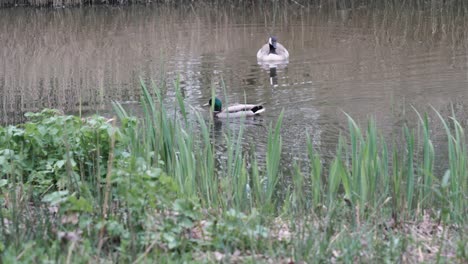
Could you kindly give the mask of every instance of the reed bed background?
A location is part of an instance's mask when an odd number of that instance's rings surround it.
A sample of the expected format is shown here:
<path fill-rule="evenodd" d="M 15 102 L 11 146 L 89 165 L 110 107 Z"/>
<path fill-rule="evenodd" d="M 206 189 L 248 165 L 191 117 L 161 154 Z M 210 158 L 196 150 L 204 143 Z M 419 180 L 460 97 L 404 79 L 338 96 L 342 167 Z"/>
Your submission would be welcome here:
<path fill-rule="evenodd" d="M 159 1 L 143 0 L 0 0 L 0 7 L 16 7 L 20 6 L 22 7 L 26 6 L 37 7 L 71 7 L 87 5 L 117 5 L 140 4 L 148 4 L 152 2 L 157 2 Z M 158 2 L 164 2 L 163 0 Z"/>
<path fill-rule="evenodd" d="M 389 1 L 381 0 L 301 0 L 289 1 L 267 0 L 259 0 L 236 1 L 230 0 L 226 1 L 214 0 L 199 0 L 200 3 L 222 5 L 226 4 L 233 5 L 255 4 L 264 5 L 273 4 L 288 5 L 292 4 L 298 7 L 320 7 L 334 9 L 340 9 L 357 8 L 365 6 L 368 7 L 393 7 L 400 8 L 405 6 L 417 8 L 418 10 L 429 9 L 436 9 L 442 7 L 455 7 L 460 6 L 466 11 L 468 5 L 465 1 L 461 0 L 443 1 L 445 0 L 416 0 L 412 1 L 396 0 Z M 118 5 L 141 4 L 161 3 L 170 4 L 191 4 L 195 1 L 179 0 L 1 0 L 0 7 L 22 6 L 45 7 L 67 7 L 89 5 Z"/>
<path fill-rule="evenodd" d="M 0 248 L 4 261 L 26 262 L 35 260 L 64 262 L 101 261 L 144 262 L 163 261 L 237 261 L 314 262 L 318 261 L 361 262 L 466 262 L 468 249 L 466 216 L 468 196 L 467 157 L 464 128 L 454 115 L 444 118 L 437 111 L 447 137 L 448 162 L 442 175 L 435 173 L 433 164 L 436 151 L 431 140 L 431 123 L 425 114 L 417 113 L 420 118 L 419 130 L 402 125 L 399 136 L 390 141 L 381 136 L 372 118 L 362 128 L 348 115 L 348 137 L 340 136 L 333 162 L 325 163 L 310 141 L 306 145 L 309 161 L 305 170 L 297 163 L 287 175 L 280 166 L 282 147 L 281 129 L 283 114 L 269 128 L 265 163 L 258 162 L 254 151 L 243 151 L 243 129 L 222 136 L 227 149 L 223 157 L 216 156 L 214 151 L 213 122 L 185 104 L 177 82 L 173 85 L 177 99 L 173 107 L 164 106 L 161 91 L 165 82 L 148 87 L 142 80 L 141 118 L 129 116 L 121 104 L 113 104 L 119 120 L 109 120 L 97 116 L 83 119 L 73 116 L 64 116 L 53 110 L 28 115 L 29 121 L 23 125 L 0 127 L 1 196 Z M 394 140 L 405 141 L 403 149 L 394 144 Z"/>

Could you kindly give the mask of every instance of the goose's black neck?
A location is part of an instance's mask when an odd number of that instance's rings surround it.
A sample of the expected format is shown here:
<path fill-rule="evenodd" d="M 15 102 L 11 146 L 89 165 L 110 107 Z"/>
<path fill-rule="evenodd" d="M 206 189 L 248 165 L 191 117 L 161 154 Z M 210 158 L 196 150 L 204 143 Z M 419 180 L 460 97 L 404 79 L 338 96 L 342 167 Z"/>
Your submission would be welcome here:
<path fill-rule="evenodd" d="M 277 54 L 276 51 L 276 50 L 270 43 L 269 47 L 270 49 L 269 50 L 269 54 Z"/>

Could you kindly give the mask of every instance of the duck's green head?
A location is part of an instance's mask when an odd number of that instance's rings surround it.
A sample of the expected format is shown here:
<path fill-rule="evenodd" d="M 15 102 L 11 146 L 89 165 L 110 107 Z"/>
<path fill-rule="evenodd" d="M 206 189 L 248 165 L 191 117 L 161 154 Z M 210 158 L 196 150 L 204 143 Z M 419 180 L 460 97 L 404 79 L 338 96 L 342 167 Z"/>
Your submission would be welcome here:
<path fill-rule="evenodd" d="M 220 99 L 216 97 L 215 98 L 214 107 L 214 111 L 217 112 L 221 112 L 222 110 L 222 103 Z M 209 100 L 209 105 L 212 106 L 212 99 Z"/>

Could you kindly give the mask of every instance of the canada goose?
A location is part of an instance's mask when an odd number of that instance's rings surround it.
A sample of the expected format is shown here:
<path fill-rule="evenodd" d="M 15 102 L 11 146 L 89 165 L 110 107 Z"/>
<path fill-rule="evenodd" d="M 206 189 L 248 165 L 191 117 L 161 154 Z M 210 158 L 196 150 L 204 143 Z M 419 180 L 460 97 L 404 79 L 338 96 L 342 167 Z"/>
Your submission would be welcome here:
<path fill-rule="evenodd" d="M 257 53 L 257 59 L 261 61 L 281 61 L 286 60 L 289 58 L 289 54 L 285 47 L 279 43 L 277 42 L 277 38 L 275 37 L 270 37 L 267 44 L 263 45 L 263 46 Z"/>

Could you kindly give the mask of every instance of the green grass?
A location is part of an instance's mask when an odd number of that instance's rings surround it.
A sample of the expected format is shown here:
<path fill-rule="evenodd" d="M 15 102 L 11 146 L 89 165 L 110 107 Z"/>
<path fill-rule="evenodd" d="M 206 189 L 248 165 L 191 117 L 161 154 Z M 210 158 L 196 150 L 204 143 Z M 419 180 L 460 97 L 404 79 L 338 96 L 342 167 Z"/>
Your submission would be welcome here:
<path fill-rule="evenodd" d="M 420 130 L 404 126 L 400 135 L 389 143 L 381 136 L 373 119 L 369 120 L 365 130 L 348 115 L 348 137 L 340 136 L 335 157 L 327 164 L 307 137 L 308 167 L 295 162 L 292 171 L 285 171 L 280 167 L 282 147 L 281 128 L 284 112 L 269 126 L 265 165 L 256 161 L 255 150 L 243 150 L 243 124 L 235 133 L 231 131 L 220 138 L 213 135 L 214 119 L 205 117 L 185 104 L 178 83 L 174 84 L 176 99 L 175 105 L 164 105 L 160 90 L 170 88 L 142 83 L 141 117 L 131 117 L 119 103 L 113 103 L 117 120 L 110 120 L 97 116 L 82 119 L 48 110 L 28 115 L 29 121 L 23 125 L 0 127 L 0 204 L 0 251 L 5 262 L 82 262 L 113 261 L 126 262 L 232 262 L 302 261 L 311 262 L 466 262 L 468 246 L 466 217 L 467 213 L 467 158 L 464 129 L 454 116 L 447 119 L 437 112 L 447 136 L 448 162 L 445 175 L 437 175 L 434 166 L 435 149 L 431 141 L 431 125 L 427 115 L 418 114 Z M 226 145 L 225 159 L 220 159 L 215 155 L 214 144 Z M 399 149 L 396 140 L 404 141 L 403 149 Z"/>

